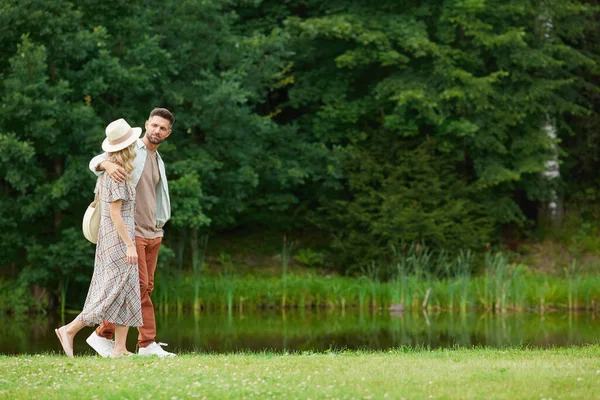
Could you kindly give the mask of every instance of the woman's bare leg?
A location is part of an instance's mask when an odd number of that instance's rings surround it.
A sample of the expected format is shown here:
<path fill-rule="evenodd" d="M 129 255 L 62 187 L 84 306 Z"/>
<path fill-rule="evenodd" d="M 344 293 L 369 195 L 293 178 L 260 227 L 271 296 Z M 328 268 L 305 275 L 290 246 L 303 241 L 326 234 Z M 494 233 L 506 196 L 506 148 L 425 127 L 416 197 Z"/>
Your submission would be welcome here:
<path fill-rule="evenodd" d="M 56 330 L 56 332 L 62 344 L 66 354 L 71 357 L 73 356 L 73 340 L 75 336 L 80 330 L 86 326 L 79 318 L 79 316 L 72 321 L 68 324 L 61 327 Z"/>
<path fill-rule="evenodd" d="M 128 326 L 116 325 L 115 330 L 115 344 L 113 352 L 111 357 L 117 357 L 121 356 L 125 354 L 130 354 L 126 348 L 126 341 L 128 330 Z"/>

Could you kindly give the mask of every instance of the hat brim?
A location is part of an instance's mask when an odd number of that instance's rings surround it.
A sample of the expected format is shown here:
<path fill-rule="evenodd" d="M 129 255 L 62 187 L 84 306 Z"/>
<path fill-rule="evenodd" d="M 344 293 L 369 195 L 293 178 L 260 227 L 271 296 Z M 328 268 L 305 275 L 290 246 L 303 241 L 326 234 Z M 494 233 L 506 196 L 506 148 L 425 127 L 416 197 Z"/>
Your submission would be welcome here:
<path fill-rule="evenodd" d="M 142 132 L 142 128 L 138 127 L 132 127 L 133 133 L 129 139 L 124 142 L 115 145 L 111 145 L 108 140 L 108 138 L 103 141 L 102 145 L 102 149 L 106 152 L 115 152 L 126 148 L 137 140 L 141 136 Z"/>
<path fill-rule="evenodd" d="M 99 227 L 100 223 L 100 203 L 96 201 L 95 206 L 91 206 L 95 203 L 90 204 L 85 212 L 84 217 L 82 224 L 82 228 L 84 236 L 87 240 L 95 244 L 97 243 Z"/>

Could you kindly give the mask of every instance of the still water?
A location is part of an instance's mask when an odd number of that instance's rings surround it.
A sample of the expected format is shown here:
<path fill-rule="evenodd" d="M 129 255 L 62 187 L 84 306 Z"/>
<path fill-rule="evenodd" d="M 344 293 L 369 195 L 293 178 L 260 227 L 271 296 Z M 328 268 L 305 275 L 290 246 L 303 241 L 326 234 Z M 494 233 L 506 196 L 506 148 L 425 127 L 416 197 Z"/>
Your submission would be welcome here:
<path fill-rule="evenodd" d="M 178 352 L 218 352 L 275 350 L 280 351 L 318 351 L 352 349 L 368 349 L 379 350 L 405 346 L 428 346 L 432 348 L 461 346 L 466 347 L 480 346 L 499 347 L 518 345 L 537 347 L 560 346 L 574 346 L 600 342 L 600 316 L 588 313 L 512 313 L 502 314 L 480 313 L 430 313 L 414 312 L 392 315 L 386 311 L 373 312 L 345 311 L 318 311 L 271 311 L 228 315 L 222 312 L 184 313 L 157 314 L 158 341 L 169 343 L 168 350 Z M 28 354 L 62 351 L 53 330 L 61 324 L 60 316 L 55 315 L 27 317 L 0 317 L 0 354 Z M 76 354 L 92 354 L 85 341 L 93 328 L 86 328 L 77 335 L 74 346 Z M 137 331 L 131 328 L 128 339 L 129 350 L 135 350 Z M 75 315 L 66 314 L 65 319 L 69 322 Z"/>

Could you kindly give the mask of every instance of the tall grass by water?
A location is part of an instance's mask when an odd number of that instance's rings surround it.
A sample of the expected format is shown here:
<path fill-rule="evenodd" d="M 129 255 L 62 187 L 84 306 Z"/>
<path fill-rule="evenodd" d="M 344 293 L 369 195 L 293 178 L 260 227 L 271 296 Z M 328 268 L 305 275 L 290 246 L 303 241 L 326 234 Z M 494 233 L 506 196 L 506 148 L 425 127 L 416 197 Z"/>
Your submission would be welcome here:
<path fill-rule="evenodd" d="M 180 298 L 187 309 L 222 309 L 227 311 L 269 308 L 349 308 L 372 309 L 392 307 L 397 310 L 444 310 L 464 312 L 482 310 L 497 312 L 533 310 L 545 311 L 553 309 L 574 310 L 597 310 L 600 293 L 600 275 L 579 272 L 574 262 L 563 274 L 555 276 L 530 273 L 525 265 L 511 263 L 503 253 L 486 253 L 476 275 L 475 270 L 475 256 L 469 251 L 462 251 L 454 258 L 443 252 L 435 253 L 426 248 L 411 246 L 401 251 L 396 251 L 393 262 L 386 264 L 371 263 L 360 270 L 359 276 L 345 277 L 333 275 L 295 274 L 289 270 L 290 248 L 286 241 L 283 251 L 281 276 L 261 277 L 236 275 L 231 258 L 222 254 L 218 260 L 224 267 L 223 272 L 217 275 L 184 274 L 159 271 L 161 284 L 156 286 L 154 300 L 158 308 L 164 312 L 181 309 L 168 299 Z"/>
<path fill-rule="evenodd" d="M 539 274 L 531 271 L 524 265 L 511 262 L 505 254 L 489 252 L 479 256 L 469 251 L 461 251 L 454 255 L 443 251 L 435 252 L 423 246 L 416 245 L 393 248 L 391 259 L 385 263 L 372 262 L 360 269 L 353 276 L 325 275 L 317 269 L 305 269 L 299 274 L 292 265 L 293 242 L 284 241 L 281 256 L 281 272 L 267 277 L 240 274 L 230 254 L 222 253 L 215 260 L 220 266 L 218 273 L 206 263 L 207 236 L 192 235 L 191 241 L 199 249 L 194 253 L 191 268 L 184 268 L 182 258 L 178 257 L 177 269 L 158 268 L 153 299 L 158 309 L 164 312 L 182 312 L 192 310 L 221 309 L 232 313 L 246 310 L 272 308 L 293 309 L 324 308 L 344 309 L 348 308 L 369 309 L 391 308 L 396 311 L 411 310 L 446 310 L 465 313 L 476 310 L 497 312 L 534 310 L 543 312 L 554 309 L 567 310 L 599 310 L 600 273 L 583 271 L 575 258 L 560 274 Z M 27 288 L 0 280 L 0 313 L 45 312 L 44 307 L 27 294 Z"/>
<path fill-rule="evenodd" d="M 407 276 L 397 281 L 383 282 L 367 278 L 329 277 L 288 274 L 285 283 L 280 277 L 205 277 L 200 283 L 200 296 L 197 303 L 200 308 L 224 309 L 230 311 L 263 308 L 281 308 L 284 303 L 286 308 L 384 308 L 400 304 L 404 310 L 429 309 L 462 311 L 485 310 L 500 312 L 511 310 L 598 310 L 598 298 L 600 294 L 600 278 L 596 276 L 583 277 L 573 282 L 560 277 L 552 277 L 533 275 L 521 275 L 507 283 L 490 280 L 487 276 L 479 277 L 467 277 L 426 281 L 413 276 Z M 185 308 L 190 309 L 194 307 L 194 281 L 192 275 L 184 275 L 180 285 L 169 285 L 169 279 L 164 279 L 162 285 L 156 287 L 153 297 L 156 306 L 163 312 L 177 309 L 177 304 L 170 303 L 169 299 L 175 297 L 174 291 L 179 290 Z M 427 292 L 429 297 L 423 306 Z"/>

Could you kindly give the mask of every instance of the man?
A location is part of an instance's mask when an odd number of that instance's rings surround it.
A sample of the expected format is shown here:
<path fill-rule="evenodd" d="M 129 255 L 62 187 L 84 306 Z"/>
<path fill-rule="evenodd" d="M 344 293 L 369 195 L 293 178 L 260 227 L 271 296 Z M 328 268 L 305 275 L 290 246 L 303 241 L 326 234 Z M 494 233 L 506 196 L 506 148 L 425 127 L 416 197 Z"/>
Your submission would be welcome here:
<path fill-rule="evenodd" d="M 171 134 L 174 117 L 170 111 L 164 108 L 154 108 L 145 124 L 145 134 L 142 139 L 137 139 L 136 154 L 134 162 L 135 168 L 132 174 L 133 184 L 136 188 L 135 225 L 135 240 L 138 260 L 143 327 L 139 327 L 138 345 L 139 349 L 138 354 L 144 356 L 156 355 L 160 357 L 176 356 L 162 348 L 165 344 L 156 342 L 156 326 L 154 308 L 150 297 L 154 286 L 154 275 L 163 234 L 163 226 L 171 216 L 169 193 L 164 164 L 157 150 L 161 143 Z M 110 356 L 114 343 L 113 337 L 115 325 L 104 321 L 85 341 L 104 358 Z M 124 169 L 107 160 L 107 153 L 92 158 L 89 167 L 98 176 L 105 172 L 115 181 L 125 182 Z"/>

